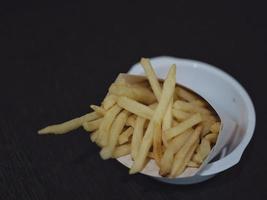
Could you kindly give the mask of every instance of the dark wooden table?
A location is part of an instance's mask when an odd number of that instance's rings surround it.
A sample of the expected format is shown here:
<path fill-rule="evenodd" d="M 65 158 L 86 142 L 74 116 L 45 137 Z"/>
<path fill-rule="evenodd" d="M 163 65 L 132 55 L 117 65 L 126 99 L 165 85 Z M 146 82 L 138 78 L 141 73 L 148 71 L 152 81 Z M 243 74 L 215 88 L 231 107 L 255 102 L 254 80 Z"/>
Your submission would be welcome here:
<path fill-rule="evenodd" d="M 205 199 L 210 198 L 218 200 L 243 198 L 256 199 L 267 199 L 267 192 L 266 119 L 266 75 L 265 71 L 267 58 L 267 21 L 266 6 L 258 2 L 231 1 L 223 3 L 217 1 L 203 2 L 178 1 L 174 4 L 160 3 L 128 3 L 116 4 L 112 3 L 62 4 L 58 3 L 48 4 L 27 5 L 22 0 L 8 5 L 0 6 L 0 125 L 0 199 L 6 200 L 15 199 L 23 200 L 64 199 L 136 199 Z M 109 85 L 120 72 L 125 72 L 142 57 L 156 57 L 154 56 L 167 55 L 200 60 L 215 65 L 229 73 L 242 83 L 253 99 L 257 113 L 257 125 L 254 137 L 245 152 L 239 164 L 204 183 L 190 186 L 174 186 L 161 183 L 139 174 L 131 176 L 128 175 L 127 169 L 114 160 L 102 161 L 99 156 L 99 148 L 90 142 L 88 134 L 81 130 L 62 136 L 37 136 L 37 129 L 54 122 L 61 122 L 88 112 L 90 103 L 99 103 L 105 94 Z"/>

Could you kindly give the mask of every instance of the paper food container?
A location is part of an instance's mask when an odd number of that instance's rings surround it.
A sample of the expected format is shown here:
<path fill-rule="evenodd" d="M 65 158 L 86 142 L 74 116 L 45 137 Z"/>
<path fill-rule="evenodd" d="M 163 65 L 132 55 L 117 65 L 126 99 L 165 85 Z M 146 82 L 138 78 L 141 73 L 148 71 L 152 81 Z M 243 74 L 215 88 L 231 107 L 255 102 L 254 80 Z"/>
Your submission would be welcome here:
<path fill-rule="evenodd" d="M 221 120 L 221 127 L 218 139 L 215 145 L 212 149 L 209 155 L 198 169 L 194 168 L 187 168 L 184 173 L 178 177 L 170 179 L 159 175 L 159 168 L 152 159 L 140 173 L 151 177 L 163 182 L 175 184 L 192 184 L 202 182 L 227 169 L 238 163 L 254 132 L 256 118 L 254 108 L 251 100 L 244 88 L 233 78 L 224 72 L 210 65 L 200 62 L 191 60 L 168 57 L 158 57 L 150 59 L 159 79 L 165 79 L 167 73 L 169 68 L 173 63 L 177 65 L 176 83 L 190 89 L 205 99 L 216 112 Z M 140 64 L 135 64 L 127 74 L 120 74 L 116 81 L 123 79 L 130 83 L 135 83 L 144 80 L 144 72 Z M 116 159 L 126 167 L 131 168 L 133 161 L 129 155 Z"/>

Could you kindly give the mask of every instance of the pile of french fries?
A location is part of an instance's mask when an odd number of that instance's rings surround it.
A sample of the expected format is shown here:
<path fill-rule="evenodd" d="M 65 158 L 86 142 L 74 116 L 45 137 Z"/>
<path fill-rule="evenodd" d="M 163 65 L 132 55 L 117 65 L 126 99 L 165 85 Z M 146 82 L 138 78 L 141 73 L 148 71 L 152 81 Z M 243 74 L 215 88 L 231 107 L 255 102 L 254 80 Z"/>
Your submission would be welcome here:
<path fill-rule="evenodd" d="M 92 112 L 78 118 L 60 124 L 52 125 L 40 130 L 38 134 L 63 134 L 69 132 L 82 126 L 86 131 L 90 132 L 91 141 L 96 143 L 101 148 L 100 155 L 102 159 L 117 158 L 130 154 L 133 160 L 133 164 L 130 169 L 130 175 L 142 171 L 149 159 L 154 159 L 159 168 L 159 175 L 174 178 L 182 174 L 187 167 L 198 168 L 203 162 L 210 152 L 216 142 L 220 128 L 220 123 L 218 118 L 207 102 L 197 95 L 190 91 L 176 84 L 176 65 L 171 65 L 165 81 L 159 81 L 151 65 L 149 59 L 142 58 L 140 62 L 145 72 L 147 78 L 142 82 L 134 84 L 130 84 L 122 79 L 113 83 L 110 87 L 107 95 L 101 104 L 101 106 L 91 105 Z"/>

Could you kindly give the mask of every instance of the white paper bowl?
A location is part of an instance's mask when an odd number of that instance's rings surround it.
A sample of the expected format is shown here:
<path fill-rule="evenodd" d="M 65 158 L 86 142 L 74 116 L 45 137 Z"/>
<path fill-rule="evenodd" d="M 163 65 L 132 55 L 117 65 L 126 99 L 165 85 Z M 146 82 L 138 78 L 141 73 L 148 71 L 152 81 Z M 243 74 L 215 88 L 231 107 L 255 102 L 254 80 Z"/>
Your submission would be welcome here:
<path fill-rule="evenodd" d="M 175 184 L 192 184 L 202 182 L 227 169 L 233 166 L 239 162 L 243 152 L 251 139 L 255 128 L 256 119 L 254 106 L 249 96 L 243 87 L 232 77 L 218 68 L 202 62 L 186 59 L 162 56 L 162 57 L 151 58 L 151 62 L 159 78 L 165 78 L 170 65 L 175 63 L 177 67 L 177 83 L 186 86 L 199 94 L 203 97 L 218 111 L 219 110 L 236 122 L 236 129 L 229 137 L 229 141 L 220 152 L 218 156 L 202 170 L 197 175 L 190 177 L 172 179 L 161 177 L 152 177 L 160 181 Z M 145 73 L 139 63 L 131 68 L 128 73 L 131 74 L 142 75 Z M 119 158 L 118 161 L 125 165 Z"/>

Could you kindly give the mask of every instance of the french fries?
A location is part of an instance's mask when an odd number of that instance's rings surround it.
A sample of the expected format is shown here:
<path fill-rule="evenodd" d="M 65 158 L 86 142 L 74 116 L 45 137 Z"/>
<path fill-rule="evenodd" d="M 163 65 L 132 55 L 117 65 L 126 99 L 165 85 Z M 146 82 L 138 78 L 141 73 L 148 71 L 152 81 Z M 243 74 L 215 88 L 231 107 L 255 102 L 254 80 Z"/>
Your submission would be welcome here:
<path fill-rule="evenodd" d="M 178 124 L 177 126 L 170 129 L 166 130 L 164 134 L 166 135 L 167 140 L 169 140 L 178 135 L 182 133 L 188 129 L 201 122 L 202 120 L 201 116 L 198 112 L 197 114 L 195 114 L 186 120 Z"/>
<path fill-rule="evenodd" d="M 130 127 L 123 132 L 121 134 L 119 137 L 118 142 L 120 145 L 126 143 L 130 140 L 130 137 L 133 133 L 133 129 L 134 128 Z"/>
<path fill-rule="evenodd" d="M 94 105 L 90 105 L 92 112 L 85 115 L 60 124 L 52 125 L 38 131 L 38 134 L 64 134 L 80 127 L 89 133 L 90 140 L 101 148 L 100 155 L 102 159 L 119 158 L 123 156 L 130 155 L 133 161 L 129 173 L 132 174 L 142 171 L 147 164 L 149 160 L 154 160 L 159 169 L 159 174 L 165 177 L 174 178 L 181 175 L 188 168 L 199 168 L 209 155 L 217 140 L 221 126 L 219 119 L 207 102 L 196 94 L 182 86 L 176 84 L 176 66 L 172 64 L 166 78 L 163 82 L 157 78 L 149 59 L 142 58 L 140 62 L 145 72 L 146 77 L 128 77 L 119 76 L 114 83 L 112 83 L 106 96 L 100 106 Z"/>
<path fill-rule="evenodd" d="M 129 116 L 126 122 L 126 126 L 129 126 L 134 127 L 136 119 L 136 115 L 133 115 Z"/>
<path fill-rule="evenodd" d="M 162 126 L 162 130 L 164 131 L 171 128 L 172 126 L 173 119 L 172 116 L 172 110 L 173 100 L 172 98 L 169 104 L 165 115 L 163 119 Z M 168 146 L 168 142 L 165 136 L 165 134 L 162 134 L 162 141 L 165 147 L 167 147 Z"/>
<path fill-rule="evenodd" d="M 38 134 L 42 135 L 43 134 L 64 134 L 76 129 L 80 127 L 84 122 L 91 121 L 97 119 L 101 117 L 102 116 L 95 112 L 93 112 L 85 115 L 71 120 L 60 124 L 51 125 L 44 128 L 38 131 Z"/>
<path fill-rule="evenodd" d="M 97 113 L 103 116 L 105 115 L 106 111 L 105 109 L 99 106 L 94 105 L 90 105 L 91 110 L 92 109 Z"/>
<path fill-rule="evenodd" d="M 98 129 L 103 120 L 103 118 L 98 119 L 93 121 L 87 122 L 85 122 L 82 124 L 84 129 L 89 132 L 91 132 Z"/>
<path fill-rule="evenodd" d="M 109 90 L 110 93 L 118 96 L 122 96 L 127 97 L 133 99 L 142 103 L 149 104 L 153 103 L 157 100 L 156 99 L 153 93 L 147 88 L 137 86 L 121 85 L 116 84 L 112 84 Z"/>
<path fill-rule="evenodd" d="M 107 145 L 110 129 L 113 122 L 116 116 L 122 109 L 122 108 L 117 105 L 115 105 L 108 111 L 104 117 L 102 122 L 99 127 L 99 133 L 97 138 L 97 142 L 103 146 Z"/>
<path fill-rule="evenodd" d="M 141 171 L 144 166 L 144 163 L 149 150 L 152 144 L 152 143 L 158 145 L 153 148 L 154 157 L 155 156 L 160 156 L 158 155 L 162 152 L 158 152 L 161 151 L 159 146 L 160 146 L 157 140 L 158 140 L 162 139 L 157 139 L 162 136 L 157 132 L 156 133 L 154 137 L 154 131 L 159 131 L 157 129 L 160 125 L 170 101 L 173 96 L 175 85 L 176 66 L 174 64 L 170 69 L 166 80 L 164 81 L 162 93 L 159 103 L 151 120 L 146 131 L 138 153 L 137 157 L 132 166 L 129 173 L 132 174 Z"/>
<path fill-rule="evenodd" d="M 142 58 L 140 62 L 143 67 L 143 69 L 144 69 L 150 84 L 153 91 L 158 101 L 160 101 L 160 99 L 162 91 L 161 87 L 159 83 L 156 75 L 150 63 L 149 59 L 143 58 Z"/>
<path fill-rule="evenodd" d="M 111 94 L 110 94 L 106 96 L 102 103 L 103 108 L 106 110 L 110 109 L 114 104 L 116 104 L 118 96 Z"/>
<path fill-rule="evenodd" d="M 131 148 L 130 144 L 125 144 L 117 147 L 116 148 L 113 153 L 112 156 L 112 158 L 117 158 L 127 155 L 131 152 Z"/>
<path fill-rule="evenodd" d="M 99 133 L 99 130 L 94 131 L 92 134 L 91 132 L 90 138 L 92 142 L 95 142 L 97 137 Z"/>
<path fill-rule="evenodd" d="M 205 114 L 209 114 L 212 112 L 207 109 L 203 107 L 201 107 L 191 103 L 179 100 L 177 100 L 174 104 L 174 108 L 176 108 L 176 109 L 188 112 L 197 113 Z"/>
<path fill-rule="evenodd" d="M 137 156 L 138 152 L 143 136 L 144 131 L 144 127 L 146 120 L 147 119 L 138 116 L 135 122 L 133 134 L 132 138 L 131 147 L 131 155 L 133 160 L 135 160 Z"/>
<path fill-rule="evenodd" d="M 136 114 L 136 115 L 147 119 L 151 119 L 154 113 L 154 111 L 152 109 L 145 105 L 138 102 L 127 97 L 120 97 L 117 102 L 119 106 L 132 113 Z"/>
<path fill-rule="evenodd" d="M 103 159 L 107 159 L 113 156 L 112 155 L 112 154 L 116 146 L 119 136 L 122 131 L 124 126 L 125 126 L 126 121 L 129 114 L 129 112 L 125 110 L 119 114 L 112 125 L 111 129 L 110 130 L 110 135 L 108 139 L 109 139 L 108 143 L 100 152 L 100 154 Z"/>
<path fill-rule="evenodd" d="M 197 96 L 190 92 L 186 90 L 181 87 L 178 86 L 175 88 L 175 92 L 178 97 L 179 97 L 183 100 L 190 102 L 194 101 L 198 99 Z"/>
<path fill-rule="evenodd" d="M 180 135 L 176 136 L 168 145 L 161 160 L 160 167 L 160 174 L 163 176 L 165 176 L 170 172 L 172 163 L 173 163 L 173 158 L 174 154 L 180 150 L 180 149 L 185 143 L 189 137 L 193 132 L 193 129 L 188 129 L 188 130 L 184 132 Z"/>
<path fill-rule="evenodd" d="M 194 133 L 190 136 L 188 140 L 178 152 L 175 156 L 170 175 L 170 177 L 174 177 L 180 175 L 190 160 L 197 146 L 196 144 L 199 139 L 201 132 L 202 128 L 203 127 L 199 126 L 194 130 Z"/>

